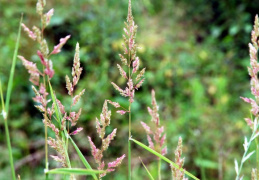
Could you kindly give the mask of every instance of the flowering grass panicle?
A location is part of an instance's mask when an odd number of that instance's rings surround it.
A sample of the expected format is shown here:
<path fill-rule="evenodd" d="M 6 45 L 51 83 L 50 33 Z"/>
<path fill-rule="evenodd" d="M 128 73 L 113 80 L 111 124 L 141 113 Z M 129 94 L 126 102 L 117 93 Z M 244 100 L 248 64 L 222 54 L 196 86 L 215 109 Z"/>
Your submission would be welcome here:
<path fill-rule="evenodd" d="M 116 112 L 122 115 L 126 113 L 130 114 L 129 115 L 129 140 L 131 136 L 131 105 L 134 101 L 135 91 L 136 90 L 141 87 L 144 81 L 145 68 L 144 68 L 140 71 L 139 72 L 140 61 L 139 57 L 136 55 L 137 53 L 138 46 L 135 41 L 136 37 L 137 29 L 138 26 L 135 23 L 133 19 L 132 11 L 131 6 L 131 0 L 129 0 L 127 20 L 128 21 L 124 23 L 125 25 L 123 37 L 124 43 L 122 43 L 122 46 L 124 51 L 123 55 L 119 54 L 120 59 L 121 61 L 121 65 L 117 64 L 118 70 L 119 68 L 120 75 L 127 81 L 125 89 L 123 89 L 113 82 L 111 82 L 111 83 L 116 90 L 123 96 L 128 98 L 129 102 L 129 104 L 128 108 L 126 108 L 119 106 L 123 109 L 121 109 Z M 128 141 L 128 179 L 131 179 L 131 143 L 132 142 Z"/>
<path fill-rule="evenodd" d="M 105 101 L 103 105 L 102 112 L 100 116 L 100 119 L 96 118 L 96 126 L 97 132 L 100 138 L 101 138 L 102 144 L 100 149 L 98 149 L 92 141 L 91 137 L 88 136 L 88 139 L 92 150 L 91 152 L 98 166 L 98 170 L 106 170 L 105 171 L 105 172 L 99 175 L 99 179 L 103 177 L 109 172 L 115 171 L 115 168 L 120 165 L 122 161 L 125 157 L 125 154 L 115 160 L 115 161 L 108 163 L 108 167 L 105 169 L 105 162 L 102 160 L 103 156 L 103 152 L 107 150 L 111 142 L 114 138 L 116 135 L 117 129 L 114 129 L 110 134 L 105 137 L 106 133 L 105 132 L 106 126 L 107 128 L 110 124 L 111 112 L 108 108 L 107 101 Z"/>
<path fill-rule="evenodd" d="M 243 177 L 244 176 L 240 177 L 240 175 L 244 162 L 245 162 L 253 155 L 255 151 L 251 151 L 249 154 L 249 149 L 251 144 L 253 140 L 257 139 L 255 140 L 257 146 L 256 151 L 257 157 L 259 156 L 258 139 L 255 138 L 259 136 L 258 130 L 259 106 L 259 78 L 258 80 L 259 65 L 257 57 L 258 55 L 258 48 L 259 26 L 259 22 L 258 15 L 256 15 L 253 29 L 251 33 L 251 39 L 252 43 L 249 43 L 250 65 L 250 67 L 248 67 L 248 71 L 251 78 L 250 82 L 251 88 L 251 92 L 254 97 L 254 98 L 241 97 L 245 102 L 251 104 L 251 118 L 245 118 L 245 120 L 247 124 L 252 130 L 252 134 L 250 138 L 245 137 L 244 144 L 243 143 L 244 148 L 244 152 L 240 165 L 238 163 L 236 159 L 235 162 L 236 180 L 242 179 Z M 259 178 L 258 169 L 259 168 L 258 164 L 256 169 L 252 169 L 252 177 L 254 177 Z"/>
<path fill-rule="evenodd" d="M 124 54 L 119 54 L 120 60 L 121 58 L 122 65 L 118 64 L 117 65 L 117 66 L 122 77 L 127 80 L 127 86 L 124 90 L 118 86 L 118 85 L 113 82 L 112 83 L 113 87 L 118 91 L 119 91 L 122 96 L 127 97 L 129 98 L 129 102 L 132 103 L 134 102 L 134 98 L 135 90 L 136 90 L 141 87 L 144 81 L 145 68 L 144 68 L 140 71 L 139 72 L 140 61 L 139 57 L 136 56 L 137 52 L 138 46 L 135 41 L 138 26 L 135 23 L 133 19 L 131 7 L 131 1 L 129 0 L 129 5 L 128 9 L 127 22 L 125 22 L 125 25 L 123 37 L 124 42 L 122 45 L 124 50 Z M 117 113 L 124 114 L 131 111 L 125 111 L 125 109 L 121 110 L 120 109 Z"/>
<path fill-rule="evenodd" d="M 155 92 L 156 91 L 152 90 L 152 109 L 149 107 L 148 106 L 148 111 L 151 116 L 151 120 L 154 124 L 154 130 L 151 129 L 147 124 L 142 121 L 141 120 L 141 124 L 146 132 L 147 136 L 147 139 L 149 143 L 149 147 L 164 155 L 167 153 L 167 147 L 165 144 L 166 135 L 164 131 L 164 127 L 160 125 L 160 120 L 158 112 L 159 107 L 158 106 L 155 97 Z M 152 141 L 151 135 L 152 135 L 153 139 Z M 155 145 L 154 143 L 155 141 Z"/>
<path fill-rule="evenodd" d="M 170 167 L 171 165 L 172 174 L 173 180 L 186 180 L 189 179 L 184 177 L 184 172 L 179 169 L 183 168 L 184 162 L 184 158 L 180 157 L 182 156 L 182 138 L 180 137 L 179 136 L 178 145 L 175 151 L 175 162 L 178 166 L 180 168 L 177 168 L 171 164 Z"/>
<path fill-rule="evenodd" d="M 35 93 L 35 97 L 32 99 L 38 104 L 34 106 L 43 114 L 43 122 L 45 126 L 45 137 L 46 165 L 46 169 L 48 169 L 48 164 L 47 143 L 58 152 L 58 156 L 51 156 L 54 160 L 60 162 L 63 167 L 70 167 L 70 163 L 69 158 L 67 152 L 67 143 L 65 142 L 68 137 L 64 137 L 65 132 L 69 133 L 71 127 L 75 126 L 81 114 L 81 107 L 78 112 L 72 111 L 73 106 L 77 103 L 85 91 L 84 89 L 77 95 L 74 96 L 74 92 L 75 86 L 78 82 L 82 71 L 82 67 L 80 67 L 79 44 L 77 43 L 75 51 L 74 61 L 72 69 L 72 84 L 70 81 L 68 76 L 66 76 L 66 86 L 68 90 L 68 93 L 71 97 L 71 103 L 70 108 L 68 113 L 63 104 L 57 98 L 51 87 L 50 80 L 54 75 L 53 64 L 50 58 L 52 55 L 60 53 L 61 49 L 70 37 L 70 35 L 60 39 L 59 43 L 55 46 L 54 46 L 52 51 L 50 53 L 46 39 L 44 39 L 44 31 L 46 27 L 50 22 L 51 18 L 54 13 L 54 9 L 50 9 L 47 13 L 44 13 L 44 8 L 46 4 L 45 0 L 39 0 L 36 6 L 36 10 L 39 15 L 41 19 L 41 28 L 33 26 L 31 31 L 24 23 L 22 26 L 24 30 L 32 40 L 37 41 L 39 45 L 39 49 L 37 52 L 43 70 L 41 72 L 38 68 L 39 64 L 37 64 L 25 59 L 23 56 L 17 56 L 22 60 L 23 64 L 28 71 L 30 75 L 30 81 L 35 85 L 31 87 Z M 55 139 L 47 136 L 47 127 L 52 130 L 55 134 Z M 79 127 L 69 134 L 71 135 L 75 135 L 80 132 L 84 128 Z M 46 88 L 48 83 L 50 87 Z M 47 91 L 50 88 L 50 92 Z M 51 97 L 48 96 L 51 94 Z M 51 100 L 52 104 L 50 105 Z"/>

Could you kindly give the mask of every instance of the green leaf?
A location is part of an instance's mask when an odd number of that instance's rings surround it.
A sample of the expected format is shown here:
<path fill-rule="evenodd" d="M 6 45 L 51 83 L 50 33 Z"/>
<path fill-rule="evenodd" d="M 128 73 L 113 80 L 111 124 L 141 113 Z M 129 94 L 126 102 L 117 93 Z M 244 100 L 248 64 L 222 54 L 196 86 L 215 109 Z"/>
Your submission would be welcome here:
<path fill-rule="evenodd" d="M 179 166 L 175 163 L 159 153 L 152 149 L 140 142 L 132 138 L 129 139 L 134 142 L 151 153 L 157 156 L 165 161 L 170 164 L 171 164 L 178 169 L 183 172 L 190 177 L 196 180 L 200 180 L 199 179 L 187 171 L 181 168 L 179 168 Z"/>
<path fill-rule="evenodd" d="M 143 162 L 140 157 L 139 158 L 141 162 L 148 174 L 150 179 L 153 180 L 155 179 L 153 177 Z"/>
<path fill-rule="evenodd" d="M 70 136 L 69 135 L 69 140 L 70 138 L 71 142 L 75 149 L 80 159 L 86 168 L 87 168 L 91 170 L 92 170 L 92 169 L 90 165 L 83 155 L 79 148 L 78 147 Z M 94 174 L 93 173 L 93 178 L 96 180 L 98 179 L 96 175 Z"/>
<path fill-rule="evenodd" d="M 16 62 L 19 46 L 21 31 L 21 26 L 23 18 L 23 14 L 22 13 L 21 17 L 18 33 L 18 34 L 17 38 L 14 52 L 13 56 L 12 65 L 9 78 L 8 84 L 6 97 L 6 101 L 5 103 L 6 107 L 5 111 L 6 111 L 8 117 L 9 106 L 11 94 L 13 85 L 13 81 L 15 69 Z"/>
<path fill-rule="evenodd" d="M 54 104 L 55 113 L 59 123 L 59 124 L 61 128 L 61 121 L 60 112 L 58 106 L 57 107 L 56 97 L 54 93 L 50 82 L 49 81 L 49 85 L 51 94 L 52 100 Z"/>
<path fill-rule="evenodd" d="M 58 169 L 53 169 L 46 172 L 48 174 L 70 174 L 85 175 L 93 175 L 97 174 L 104 173 L 104 171 L 86 169 L 76 168 L 56 168 Z"/>
<path fill-rule="evenodd" d="M 2 107 L 2 112 L 1 113 L 4 119 L 5 119 L 5 115 L 6 117 L 5 112 L 6 114 L 5 109 L 5 105 L 3 95 L 1 82 L 1 78 L 0 80 L 0 95 Z"/>

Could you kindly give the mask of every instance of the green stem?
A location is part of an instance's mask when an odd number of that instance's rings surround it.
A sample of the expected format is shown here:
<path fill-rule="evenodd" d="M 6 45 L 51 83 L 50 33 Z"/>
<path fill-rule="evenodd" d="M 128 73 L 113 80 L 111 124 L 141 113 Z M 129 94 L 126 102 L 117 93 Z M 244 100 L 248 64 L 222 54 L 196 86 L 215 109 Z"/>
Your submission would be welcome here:
<path fill-rule="evenodd" d="M 236 180 L 239 180 L 239 177 L 244 163 L 244 159 L 246 158 L 249 148 L 253 140 L 252 138 L 253 138 L 256 133 L 259 126 L 259 122 L 257 125 L 256 123 L 256 126 L 253 130 L 253 132 L 248 142 L 247 147 L 242 157 L 240 166 L 237 173 Z"/>
<path fill-rule="evenodd" d="M 258 180 L 259 178 L 259 149 L 258 138 L 255 139 L 256 145 L 256 174 Z"/>
<path fill-rule="evenodd" d="M 161 158 L 159 158 L 158 161 L 158 179 L 161 180 Z"/>
<path fill-rule="evenodd" d="M 129 140 L 131 137 L 131 102 L 129 105 L 129 132 L 128 147 L 128 179 L 131 180 L 131 141 Z"/>
<path fill-rule="evenodd" d="M 12 150 L 10 138 L 9 133 L 9 131 L 7 119 L 5 119 L 4 122 L 5 126 L 6 138 L 9 154 L 9 157 L 10 163 L 12 174 L 12 179 L 14 180 L 16 179 L 14 167 L 13 161 Z"/>
<path fill-rule="evenodd" d="M 48 140 L 47 142 L 48 136 L 47 129 L 47 125 L 48 124 L 44 123 L 45 139 L 45 170 L 48 171 L 49 164 L 48 163 Z M 43 81 L 45 89 L 47 89 L 46 84 L 45 75 L 44 73 L 43 80 Z M 46 172 L 45 174 L 45 180 L 48 180 L 48 176 L 49 176 Z M 47 113 L 47 106 L 45 109 L 45 116 L 47 116 L 46 111 Z M 44 93 L 44 97 L 46 100 L 46 96 Z"/>

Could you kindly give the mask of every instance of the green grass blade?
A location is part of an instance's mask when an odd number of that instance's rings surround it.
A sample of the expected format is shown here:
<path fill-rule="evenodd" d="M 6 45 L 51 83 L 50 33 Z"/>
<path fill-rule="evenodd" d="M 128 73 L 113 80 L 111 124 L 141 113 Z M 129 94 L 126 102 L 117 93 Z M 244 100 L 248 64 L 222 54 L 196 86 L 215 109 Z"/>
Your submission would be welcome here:
<path fill-rule="evenodd" d="M 59 126 L 61 129 L 61 120 L 62 122 L 61 118 L 62 120 L 60 113 L 61 115 L 60 110 L 58 106 L 56 101 L 56 97 L 54 93 L 50 82 L 49 81 L 49 86 L 51 94 L 52 100 L 54 104 L 54 107 L 57 120 L 58 120 Z M 69 152 L 65 151 L 66 159 L 67 163 L 69 168 L 71 168 L 71 165 L 68 153 Z M 61 131 L 62 140 L 63 139 L 65 143 L 65 140 L 67 138 L 65 138 L 67 134 L 65 131 L 65 129 L 62 133 Z M 64 148 L 65 150 L 66 148 L 65 144 L 63 144 Z"/>
<path fill-rule="evenodd" d="M 7 146 L 8 146 L 9 158 L 11 169 L 12 179 L 15 180 L 16 178 L 14 166 L 13 161 L 12 148 L 11 143 L 9 130 L 7 118 L 9 110 L 9 106 L 11 94 L 13 84 L 13 80 L 15 68 L 18 51 L 20 38 L 21 32 L 21 26 L 23 18 L 23 15 L 21 15 L 20 23 L 19 25 L 18 34 L 15 47 L 15 52 L 14 50 L 12 65 L 9 78 L 7 90 L 6 99 L 5 104 L 4 102 L 1 83 L 0 81 L 1 99 L 3 111 L 1 112 L 3 113 L 5 129 Z"/>
<path fill-rule="evenodd" d="M 58 169 L 53 169 L 48 171 L 48 172 L 45 173 L 50 174 L 69 174 L 84 175 L 93 175 L 97 174 L 104 173 L 104 171 L 86 169 L 76 168 L 56 168 Z"/>
<path fill-rule="evenodd" d="M 5 105 L 3 95 L 2 87 L 1 82 L 1 78 L 0 80 L 0 95 L 2 107 L 2 112 L 1 112 L 4 119 L 5 119 Z"/>
<path fill-rule="evenodd" d="M 15 69 L 16 62 L 18 51 L 20 39 L 21 31 L 21 26 L 23 18 L 23 13 L 21 16 L 20 23 L 19 27 L 18 34 L 16 42 L 15 49 L 13 56 L 12 65 L 9 78 L 7 90 L 6 99 L 5 106 L 6 104 L 6 111 L 8 117 L 9 106 L 11 94 L 12 89 L 13 85 L 13 80 Z"/>
<path fill-rule="evenodd" d="M 150 179 L 153 180 L 155 179 L 153 177 L 143 162 L 140 157 L 139 158 L 141 162 L 148 174 Z"/>
<path fill-rule="evenodd" d="M 80 159 L 86 168 L 90 169 L 91 171 L 92 169 L 92 168 L 88 162 L 85 158 L 80 150 L 71 137 L 69 135 L 69 138 L 77 153 Z M 96 180 L 98 179 L 96 175 L 94 174 L 93 173 L 93 178 Z"/>
<path fill-rule="evenodd" d="M 162 159 L 168 163 L 173 165 L 173 166 L 177 168 L 181 171 L 183 172 L 190 177 L 196 180 L 200 180 L 199 179 L 187 171 L 181 168 L 179 168 L 179 166 L 172 161 L 167 158 L 159 153 L 152 149 L 140 142 L 132 138 L 130 138 L 130 140 L 137 144 L 151 153 L 157 156 Z"/>
<path fill-rule="evenodd" d="M 49 86 L 51 94 L 52 100 L 54 104 L 54 106 L 56 117 L 59 123 L 59 124 L 61 128 L 61 121 L 60 112 L 58 106 L 57 107 L 56 97 L 54 93 L 50 82 L 49 81 Z"/>

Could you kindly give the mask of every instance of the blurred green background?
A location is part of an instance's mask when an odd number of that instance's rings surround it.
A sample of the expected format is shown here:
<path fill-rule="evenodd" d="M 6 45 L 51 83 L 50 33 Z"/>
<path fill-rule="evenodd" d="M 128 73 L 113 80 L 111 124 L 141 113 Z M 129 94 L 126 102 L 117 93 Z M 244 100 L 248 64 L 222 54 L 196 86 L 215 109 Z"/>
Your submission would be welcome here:
<path fill-rule="evenodd" d="M 249 64 L 248 45 L 255 15 L 259 10 L 259 4 L 251 0 L 165 0 L 161 1 L 153 0 L 133 0 L 132 5 L 135 22 L 139 27 L 136 41 L 142 47 L 138 54 L 141 60 L 141 67 L 146 67 L 146 79 L 143 87 L 136 92 L 136 99 L 132 106 L 133 116 L 133 137 L 147 144 L 146 136 L 140 124 L 140 120 L 150 124 L 150 119 L 146 107 L 151 105 L 151 89 L 155 89 L 157 101 L 160 107 L 161 122 L 166 127 L 168 150 L 167 158 L 174 159 L 174 152 L 180 135 L 183 139 L 183 154 L 185 158 L 185 168 L 201 179 L 234 179 L 235 175 L 234 166 L 234 159 L 240 160 L 243 153 L 243 138 L 252 132 L 243 119 L 250 116 L 249 110 L 250 106 L 242 101 L 239 97 L 243 96 L 250 97 L 249 77 L 246 68 Z M 113 88 L 110 82 L 115 82 L 119 85 L 123 86 L 125 82 L 120 76 L 116 66 L 120 62 L 118 54 L 122 52 L 121 46 L 123 29 L 127 14 L 127 0 L 54 0 L 47 2 L 47 9 L 54 8 L 55 12 L 50 24 L 45 33 L 49 46 L 53 47 L 64 36 L 71 34 L 71 38 L 58 55 L 53 56 L 55 75 L 52 81 L 53 87 L 64 104 L 69 104 L 70 100 L 66 93 L 64 75 L 70 74 L 76 42 L 80 42 L 81 52 L 81 60 L 84 70 L 77 88 L 78 92 L 85 87 L 86 92 L 78 105 L 84 109 L 79 123 L 85 130 L 74 138 L 84 154 L 94 167 L 94 162 L 90 152 L 87 136 L 92 136 L 95 143 L 99 143 L 95 128 L 95 117 L 99 117 L 104 100 L 109 99 L 122 103 L 128 103 Z M 21 175 L 22 179 L 44 179 L 43 173 L 44 165 L 44 131 L 41 114 L 34 108 L 33 95 L 28 73 L 18 60 L 10 109 L 10 128 L 16 172 Z M 39 26 L 39 18 L 35 11 L 36 0 L 0 0 L 0 76 L 3 84 L 7 85 L 9 72 L 21 13 L 24 12 L 24 23 L 29 27 L 35 25 Z M 111 107 L 113 113 L 110 131 L 114 128 L 118 128 L 117 135 L 105 156 L 106 163 L 127 152 L 128 121 L 126 116 L 116 115 L 115 109 Z M 147 179 L 148 177 L 138 158 L 140 156 L 151 172 L 156 178 L 157 166 L 156 158 L 137 146 L 133 144 L 133 179 Z M 0 120 L 0 147 L 1 151 L 0 164 L 0 179 L 10 179 L 8 153 L 5 141 L 3 121 Z M 19 54 L 35 62 L 40 62 L 36 54 L 38 46 L 22 32 Z M 123 165 L 104 179 L 127 179 L 127 160 Z M 255 155 L 245 165 L 242 173 L 246 175 L 244 179 L 250 179 L 251 168 L 255 166 Z M 162 163 L 162 179 L 171 179 L 171 173 L 168 164 Z M 71 149 L 74 166 L 82 167 L 75 153 Z M 59 166 L 51 160 L 49 167 L 53 168 Z"/>

